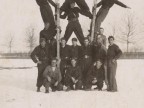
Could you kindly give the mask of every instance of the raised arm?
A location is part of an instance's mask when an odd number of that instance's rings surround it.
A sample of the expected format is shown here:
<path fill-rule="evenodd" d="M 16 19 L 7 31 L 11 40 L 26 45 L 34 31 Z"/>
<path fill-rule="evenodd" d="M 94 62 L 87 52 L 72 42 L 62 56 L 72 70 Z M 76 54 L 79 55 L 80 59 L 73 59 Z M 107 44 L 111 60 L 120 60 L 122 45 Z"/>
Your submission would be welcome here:
<path fill-rule="evenodd" d="M 117 0 L 115 0 L 115 4 L 116 4 L 120 6 L 126 8 L 130 8 L 128 6 Z"/>
<path fill-rule="evenodd" d="M 78 8 L 77 6 L 75 9 L 75 10 L 79 12 L 81 14 L 90 18 L 91 20 L 93 16 L 90 11 L 83 11 L 83 10 Z"/>
<path fill-rule="evenodd" d="M 48 0 L 49 3 L 56 8 L 57 8 L 57 6 L 52 0 Z"/>

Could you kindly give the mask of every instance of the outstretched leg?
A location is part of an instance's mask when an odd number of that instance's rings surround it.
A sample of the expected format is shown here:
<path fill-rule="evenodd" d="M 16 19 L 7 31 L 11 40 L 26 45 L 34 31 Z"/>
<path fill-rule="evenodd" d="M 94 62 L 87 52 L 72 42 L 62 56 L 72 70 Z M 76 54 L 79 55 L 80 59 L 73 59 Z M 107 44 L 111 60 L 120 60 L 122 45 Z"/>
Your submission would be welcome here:
<path fill-rule="evenodd" d="M 73 22 L 69 22 L 66 28 L 65 34 L 64 37 L 66 41 L 66 43 L 72 34 L 73 30 L 74 27 Z"/>
<path fill-rule="evenodd" d="M 82 45 L 84 45 L 84 35 L 80 24 L 79 21 L 75 21 L 74 23 L 75 25 L 74 32 L 81 44 Z"/>

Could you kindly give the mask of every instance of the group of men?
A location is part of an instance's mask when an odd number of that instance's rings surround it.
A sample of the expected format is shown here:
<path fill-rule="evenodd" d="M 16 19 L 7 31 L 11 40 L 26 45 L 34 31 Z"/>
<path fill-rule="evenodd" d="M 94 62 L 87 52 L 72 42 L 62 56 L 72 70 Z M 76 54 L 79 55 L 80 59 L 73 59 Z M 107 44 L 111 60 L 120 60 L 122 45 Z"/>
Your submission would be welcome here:
<path fill-rule="evenodd" d="M 72 90 L 90 90 L 93 85 L 97 85 L 97 90 L 102 90 L 104 81 L 106 83 L 108 91 L 117 91 L 117 86 L 115 77 L 117 64 L 116 60 L 119 58 L 122 53 L 118 46 L 113 43 L 114 37 L 110 36 L 108 39 L 110 45 L 107 51 L 106 46 L 106 38 L 103 34 L 104 29 L 100 28 L 101 24 L 105 18 L 109 10 L 115 3 L 123 7 L 130 8 L 117 0 L 101 0 L 101 2 L 97 4 L 98 8 L 100 5 L 101 7 L 96 17 L 95 26 L 95 38 L 93 42 L 90 41 L 90 36 L 85 38 L 80 24 L 78 19 L 79 17 L 79 13 L 88 17 L 92 20 L 93 16 L 90 11 L 88 6 L 84 0 L 66 0 L 60 8 L 60 18 L 64 19 L 67 18 L 68 22 L 64 36 L 61 40 L 60 47 L 60 66 L 57 66 L 57 61 L 56 57 L 57 53 L 57 43 L 54 37 L 56 36 L 57 32 L 56 18 L 54 18 L 53 12 L 51 8 L 50 4 L 55 7 L 55 10 L 57 10 L 57 5 L 51 0 L 36 0 L 37 4 L 39 5 L 41 14 L 44 24 L 44 29 L 40 33 L 40 40 L 39 38 L 40 45 L 35 48 L 31 55 L 32 60 L 36 63 L 38 67 L 37 90 L 39 93 L 41 87 L 44 86 L 46 90 L 46 93 L 49 93 L 49 89 L 51 86 L 52 91 L 61 90 L 65 87 L 67 91 Z M 75 38 L 72 39 L 72 47 L 66 44 L 69 38 L 74 31 L 78 39 Z M 78 40 L 81 44 L 81 46 L 77 45 Z M 75 2 L 79 6 L 75 8 Z M 91 27 L 90 29 L 90 35 L 91 33 Z"/>
<path fill-rule="evenodd" d="M 116 61 L 120 56 L 122 53 L 118 46 L 113 43 L 114 39 L 112 36 L 108 38 L 110 45 L 107 52 L 106 46 L 104 44 L 103 40 L 104 40 L 103 36 L 99 34 L 97 37 L 95 42 L 93 43 L 90 42 L 88 37 L 84 39 L 84 45 L 80 46 L 77 43 L 78 40 L 76 38 L 72 38 L 72 45 L 70 46 L 66 44 L 66 40 L 65 38 L 61 38 L 60 51 L 60 58 L 61 58 L 59 68 L 57 65 L 56 52 L 57 54 L 56 46 L 56 42 L 53 44 L 49 43 L 44 39 L 46 38 L 40 38 L 40 45 L 36 47 L 32 53 L 31 52 L 31 57 L 34 62 L 37 63 L 38 69 L 37 88 L 38 93 L 43 85 L 46 89 L 46 93 L 50 92 L 49 91 L 50 86 L 52 90 L 52 91 L 59 90 L 63 90 L 64 86 L 66 89 L 66 91 L 73 90 L 90 90 L 92 86 L 93 85 L 97 85 L 96 89 L 101 90 L 102 90 L 103 86 L 104 81 L 105 82 L 107 86 L 107 90 L 112 91 L 117 91 L 115 76 L 116 74 Z"/>

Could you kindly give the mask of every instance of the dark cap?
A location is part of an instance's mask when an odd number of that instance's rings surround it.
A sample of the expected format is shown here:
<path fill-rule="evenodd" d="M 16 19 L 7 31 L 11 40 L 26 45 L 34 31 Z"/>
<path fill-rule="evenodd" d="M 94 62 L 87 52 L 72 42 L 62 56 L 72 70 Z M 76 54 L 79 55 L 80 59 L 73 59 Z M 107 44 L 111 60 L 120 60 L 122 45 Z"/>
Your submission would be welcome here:
<path fill-rule="evenodd" d="M 77 41 L 77 38 L 72 38 L 72 41 Z"/>

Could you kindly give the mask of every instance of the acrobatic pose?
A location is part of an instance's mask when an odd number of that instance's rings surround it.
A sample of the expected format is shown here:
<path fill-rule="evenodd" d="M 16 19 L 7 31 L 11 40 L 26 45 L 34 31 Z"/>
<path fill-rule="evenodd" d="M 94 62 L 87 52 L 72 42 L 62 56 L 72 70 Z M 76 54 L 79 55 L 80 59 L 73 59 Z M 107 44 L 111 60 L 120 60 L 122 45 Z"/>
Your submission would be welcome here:
<path fill-rule="evenodd" d="M 68 25 L 67 25 L 64 37 L 66 41 L 66 43 L 73 32 L 74 32 L 82 45 L 83 45 L 84 39 L 84 37 L 82 29 L 78 19 L 79 15 L 80 12 L 81 14 L 86 16 L 90 18 L 91 19 L 92 19 L 92 15 L 90 13 L 86 13 L 81 9 L 80 9 L 77 7 L 75 7 L 75 2 L 72 1 L 69 5 L 69 7 L 65 12 L 62 16 L 61 14 L 61 18 L 64 19 L 67 17 L 69 18 L 67 18 L 68 22 Z"/>
<path fill-rule="evenodd" d="M 97 7 L 100 7 L 101 5 L 101 7 L 98 12 L 96 16 L 95 25 L 95 35 L 98 31 L 99 32 L 100 27 L 102 22 L 103 22 L 107 15 L 111 7 L 115 4 L 116 4 L 122 7 L 127 8 L 131 8 L 121 2 L 117 0 L 101 0 L 97 5 Z"/>
<path fill-rule="evenodd" d="M 51 0 L 36 0 L 37 4 L 40 6 L 40 10 L 41 14 L 45 27 L 44 28 L 40 33 L 40 38 L 46 38 L 44 39 L 48 40 L 55 36 L 56 34 L 56 26 L 53 13 L 51 8 L 50 4 L 56 8 L 58 6 Z"/>
<path fill-rule="evenodd" d="M 91 14 L 89 10 L 89 8 L 86 2 L 84 1 L 86 0 L 65 0 L 65 1 L 61 7 L 61 9 L 60 7 L 61 11 L 65 11 L 69 8 L 69 4 L 72 2 L 75 2 L 79 7 L 81 9 L 86 13 L 87 13 Z"/>

